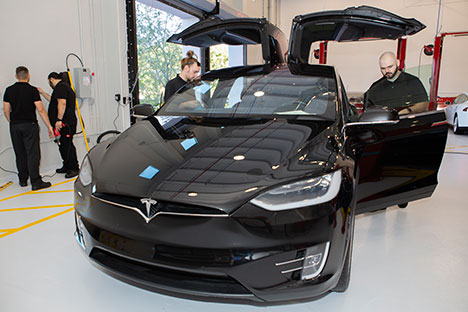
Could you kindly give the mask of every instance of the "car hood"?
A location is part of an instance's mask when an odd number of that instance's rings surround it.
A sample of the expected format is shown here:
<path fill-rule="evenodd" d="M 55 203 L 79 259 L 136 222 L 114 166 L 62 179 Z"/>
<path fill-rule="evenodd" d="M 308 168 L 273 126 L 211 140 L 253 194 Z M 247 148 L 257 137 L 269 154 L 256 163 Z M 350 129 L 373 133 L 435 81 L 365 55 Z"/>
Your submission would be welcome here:
<path fill-rule="evenodd" d="M 329 143 L 334 127 L 334 122 L 323 120 L 302 121 L 282 119 L 268 120 L 262 119 L 236 120 L 208 120 L 192 117 L 151 117 L 135 124 L 120 135 L 112 143 L 104 142 L 91 151 L 89 155 L 93 170 L 93 192 L 138 198 L 151 198 L 160 201 L 175 202 L 209 207 L 219 209 L 229 213 L 260 193 L 276 185 L 310 176 L 320 175 L 329 166 L 334 165 L 334 144 Z"/>

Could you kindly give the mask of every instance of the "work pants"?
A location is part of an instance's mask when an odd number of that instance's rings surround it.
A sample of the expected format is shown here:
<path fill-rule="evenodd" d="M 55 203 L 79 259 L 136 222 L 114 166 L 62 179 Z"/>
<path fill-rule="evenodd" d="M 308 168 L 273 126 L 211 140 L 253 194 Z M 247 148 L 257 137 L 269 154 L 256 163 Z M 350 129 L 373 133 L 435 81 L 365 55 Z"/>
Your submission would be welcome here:
<path fill-rule="evenodd" d="M 74 170 L 78 170 L 79 168 L 77 157 L 76 149 L 73 143 L 73 136 L 75 133 L 74 129 L 70 128 L 67 124 L 60 131 L 59 150 L 61 157 L 63 161 L 63 168 L 67 168 L 67 171 Z"/>
<path fill-rule="evenodd" d="M 38 124 L 34 122 L 29 123 L 10 124 L 10 133 L 13 147 L 15 154 L 19 180 L 26 182 L 29 176 L 32 185 L 38 184 L 41 180 L 39 173 L 40 157 L 41 159 L 40 151 L 39 128 Z"/>

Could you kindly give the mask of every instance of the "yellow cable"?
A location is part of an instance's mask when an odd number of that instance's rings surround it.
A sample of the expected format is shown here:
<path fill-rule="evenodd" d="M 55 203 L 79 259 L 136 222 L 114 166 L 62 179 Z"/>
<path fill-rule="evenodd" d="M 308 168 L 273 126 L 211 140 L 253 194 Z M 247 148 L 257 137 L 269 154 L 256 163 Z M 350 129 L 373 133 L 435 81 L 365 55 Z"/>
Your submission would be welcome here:
<path fill-rule="evenodd" d="M 70 70 L 67 70 L 68 75 L 71 87 L 72 87 L 72 89 L 75 93 L 75 98 L 76 106 L 80 122 L 81 127 L 82 129 L 85 142 L 87 150 L 89 153 L 89 148 L 87 139 L 85 131 L 83 124 L 81 115 L 77 99 L 75 90 L 71 77 Z"/>

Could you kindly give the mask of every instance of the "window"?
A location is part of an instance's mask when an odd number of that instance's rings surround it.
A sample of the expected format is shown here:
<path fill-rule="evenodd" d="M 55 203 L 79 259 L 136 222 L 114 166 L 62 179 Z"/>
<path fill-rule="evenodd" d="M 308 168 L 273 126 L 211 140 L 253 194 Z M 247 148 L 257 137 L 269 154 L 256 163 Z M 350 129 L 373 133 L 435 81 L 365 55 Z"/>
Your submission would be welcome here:
<path fill-rule="evenodd" d="M 136 6 L 137 41 L 138 59 L 139 95 L 140 104 L 150 104 L 155 108 L 159 107 L 167 81 L 175 77 L 180 71 L 180 62 L 182 54 L 182 46 L 166 43 L 166 41 L 172 34 L 182 30 L 182 18 L 137 1 Z"/>
<path fill-rule="evenodd" d="M 210 47 L 210 70 L 214 70 L 228 67 L 229 65 L 229 59 L 228 52 L 229 46 L 225 44 L 219 44 L 221 45 L 217 45 Z"/>

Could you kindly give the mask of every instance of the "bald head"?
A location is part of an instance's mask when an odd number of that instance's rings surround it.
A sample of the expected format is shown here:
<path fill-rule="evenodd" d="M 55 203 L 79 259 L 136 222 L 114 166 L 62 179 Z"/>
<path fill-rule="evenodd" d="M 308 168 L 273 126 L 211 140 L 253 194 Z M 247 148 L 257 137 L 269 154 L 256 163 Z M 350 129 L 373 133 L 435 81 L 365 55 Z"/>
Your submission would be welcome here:
<path fill-rule="evenodd" d="M 379 64 L 382 75 L 386 77 L 387 79 L 391 79 L 392 78 L 397 74 L 398 70 L 399 63 L 394 53 L 392 52 L 385 52 L 380 56 L 379 60 Z"/>

